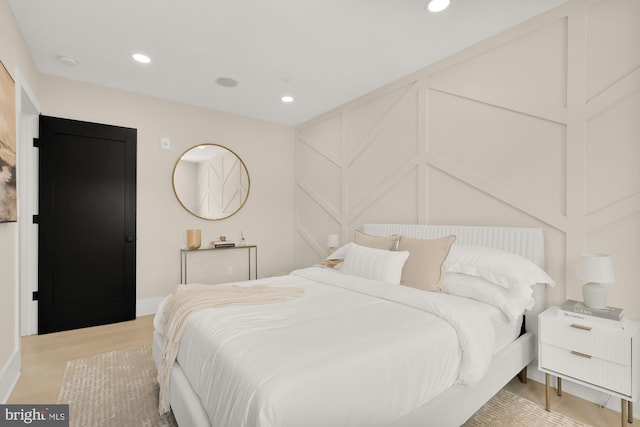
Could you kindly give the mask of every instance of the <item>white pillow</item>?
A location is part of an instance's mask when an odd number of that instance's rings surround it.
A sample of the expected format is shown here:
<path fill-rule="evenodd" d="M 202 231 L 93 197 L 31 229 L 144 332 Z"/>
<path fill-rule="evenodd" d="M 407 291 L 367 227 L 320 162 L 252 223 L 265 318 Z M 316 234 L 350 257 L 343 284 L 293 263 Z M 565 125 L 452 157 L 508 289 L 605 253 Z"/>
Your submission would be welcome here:
<path fill-rule="evenodd" d="M 351 247 L 353 243 L 349 242 L 336 250 L 332 253 L 326 257 L 326 260 L 344 260 Z M 340 262 L 333 267 L 334 270 L 341 271 L 342 267 L 344 263 Z"/>
<path fill-rule="evenodd" d="M 352 243 L 344 259 L 343 265 L 341 269 L 342 273 L 385 282 L 392 284 L 399 284 L 401 279 L 403 267 L 409 255 L 409 251 L 396 252 L 362 246 Z"/>
<path fill-rule="evenodd" d="M 461 273 L 482 278 L 496 284 L 517 292 L 524 297 L 529 292 L 526 288 L 538 283 L 546 283 L 554 287 L 555 282 L 537 265 L 525 258 L 512 253 L 486 247 L 461 245 L 453 244 L 445 263 L 446 272 Z"/>
<path fill-rule="evenodd" d="M 352 244 L 353 243 L 349 242 L 336 250 L 326 257 L 327 260 L 342 259 L 344 259 L 351 248 Z"/>
<path fill-rule="evenodd" d="M 456 273 L 446 273 L 442 292 L 472 299 L 489 304 L 501 310 L 510 321 L 515 321 L 525 310 L 530 309 L 534 306 L 535 301 L 531 295 L 527 297 L 519 295 L 479 277 Z"/>

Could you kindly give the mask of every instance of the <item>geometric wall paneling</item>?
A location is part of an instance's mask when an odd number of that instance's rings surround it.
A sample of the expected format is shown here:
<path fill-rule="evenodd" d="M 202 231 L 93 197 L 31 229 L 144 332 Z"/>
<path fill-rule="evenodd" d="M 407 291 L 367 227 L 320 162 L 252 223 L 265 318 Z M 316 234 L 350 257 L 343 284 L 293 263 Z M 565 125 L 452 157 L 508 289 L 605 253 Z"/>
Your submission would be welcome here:
<path fill-rule="evenodd" d="M 638 277 L 640 277 L 640 231 L 640 212 L 630 215 L 596 229 L 589 230 L 586 234 L 585 251 L 606 253 L 611 255 L 614 267 L 615 277 L 615 283 L 608 285 L 609 297 L 609 305 L 625 308 L 627 312 L 630 307 L 630 301 L 640 302 L 640 286 L 638 286 Z M 640 311 L 636 306 L 635 315 L 637 319 L 640 315 Z M 632 313 L 627 314 L 633 318 Z"/>
<path fill-rule="evenodd" d="M 428 169 L 427 177 L 429 198 L 428 205 L 428 224 L 451 224 L 497 226 L 539 227 L 544 229 L 545 245 L 545 269 L 551 277 L 555 278 L 560 283 L 565 276 L 565 268 L 564 263 L 566 235 L 563 231 L 534 216 L 529 212 L 519 209 L 511 204 L 484 192 L 480 189 L 455 177 L 431 165 Z M 547 288 L 547 303 L 552 304 L 561 304 L 566 298 L 564 286 L 560 284 L 553 288 Z"/>
<path fill-rule="evenodd" d="M 640 191 L 640 88 L 588 120 L 587 125 L 586 159 L 585 171 L 586 189 L 586 213 L 588 214 L 620 201 Z"/>
<path fill-rule="evenodd" d="M 429 224 L 438 224 L 482 225 L 491 226 L 523 226 L 523 224 L 534 224 L 539 227 L 542 223 L 525 211 L 521 210 L 509 203 L 503 201 L 486 193 L 472 184 L 463 181 L 435 167 L 429 166 L 427 176 L 429 198 L 427 208 Z"/>
<path fill-rule="evenodd" d="M 531 225 L 543 228 L 544 232 L 545 246 L 545 271 L 556 281 L 556 285 L 553 287 L 548 286 L 546 290 L 546 297 L 547 305 L 561 305 L 567 298 L 582 300 L 581 289 L 578 295 L 569 296 L 567 292 L 566 280 L 568 270 L 572 277 L 576 267 L 569 270 L 566 263 L 567 243 L 567 233 L 563 230 L 551 227 L 541 223 L 537 225 Z"/>
<path fill-rule="evenodd" d="M 418 196 L 419 186 L 419 176 L 418 167 L 416 166 L 409 170 L 406 174 L 385 187 L 384 189 L 368 200 L 369 204 L 361 206 L 357 209 L 350 211 L 346 220 L 349 225 L 350 235 L 364 223 L 418 223 L 419 202 L 425 198 Z"/>
<path fill-rule="evenodd" d="M 608 109 L 613 105 L 617 103 L 622 99 L 628 96 L 633 92 L 640 90 L 640 66 L 632 72 L 620 79 L 586 103 L 584 113 L 587 118 L 593 117 Z"/>
<path fill-rule="evenodd" d="M 438 170 L 479 191 L 486 197 L 501 201 L 503 204 L 508 205 L 549 226 L 564 230 L 567 225 L 567 218 L 563 212 L 559 212 L 550 208 L 527 196 L 511 189 L 503 183 L 498 183 L 481 176 L 462 167 L 458 163 L 435 154 L 428 154 L 427 159 L 428 159 L 429 171 L 434 170 Z M 436 188 L 432 182 L 428 180 L 429 207 L 435 194 Z M 496 217 L 501 221 L 504 219 L 496 213 Z M 429 211 L 429 221 L 433 220 Z"/>
<path fill-rule="evenodd" d="M 418 159 L 415 153 L 407 153 L 407 150 L 401 151 L 401 145 L 396 152 L 381 151 L 366 151 L 348 170 L 346 181 L 348 195 L 346 214 L 351 216 L 368 206 L 402 179 L 412 170 L 417 167 Z M 400 158 L 399 154 L 406 154 Z"/>
<path fill-rule="evenodd" d="M 297 148 L 297 164 L 305 166 L 297 169 L 298 183 L 300 185 L 304 184 L 308 191 L 314 193 L 316 198 L 320 198 L 336 212 L 340 212 L 341 200 L 341 170 L 340 166 L 330 159 L 324 156 L 312 147 L 304 143 L 298 143 Z"/>
<path fill-rule="evenodd" d="M 408 163 L 416 164 L 418 151 L 418 127 L 417 96 L 410 96 L 403 102 L 398 103 L 393 110 L 389 111 L 383 122 L 384 126 L 377 125 L 375 133 L 368 133 L 369 140 L 364 140 L 358 151 L 350 152 L 347 173 L 346 182 L 349 199 L 347 207 L 348 211 L 361 203 L 373 192 L 382 186 L 387 185 L 397 171 Z"/>
<path fill-rule="evenodd" d="M 606 0 L 598 2 L 587 8 L 586 13 L 587 75 L 588 99 L 593 98 L 623 77 L 639 67 L 640 63 L 640 0 Z"/>
<path fill-rule="evenodd" d="M 526 112 L 530 110 L 553 111 L 557 114 L 566 106 L 567 38 L 567 21 L 564 17 L 558 20 L 475 55 L 429 76 L 429 87 L 438 90 Z"/>
<path fill-rule="evenodd" d="M 388 222 L 543 227 L 545 235 L 546 269 L 557 284 L 547 289 L 547 303 L 558 304 L 567 298 L 582 299 L 581 286 L 574 273 L 579 253 L 589 250 L 612 254 L 617 282 L 610 287 L 611 303 L 623 307 L 629 318 L 640 317 L 640 168 L 640 0 L 570 0 L 563 5 L 313 119 L 296 129 L 298 257 L 308 263 L 325 250 L 327 234 L 340 233 L 343 243 L 351 238 L 355 229 L 368 222 Z"/>
<path fill-rule="evenodd" d="M 326 253 L 326 241 L 328 235 L 337 233 L 340 229 L 341 225 L 339 219 L 333 213 L 329 212 L 319 203 L 317 199 L 312 198 L 303 188 L 299 186 L 296 194 L 297 200 L 297 223 L 296 225 L 298 234 L 304 238 L 311 247 Z"/>
<path fill-rule="evenodd" d="M 406 113 L 406 104 L 404 107 L 398 104 L 415 103 L 416 85 L 414 80 L 406 84 L 403 84 L 399 87 L 385 92 L 381 95 L 359 103 L 345 111 L 346 122 L 345 139 L 347 150 L 350 153 L 359 151 L 361 146 L 371 140 L 373 134 L 386 127 L 386 121 L 393 117 Z"/>
<path fill-rule="evenodd" d="M 342 126 L 341 119 L 341 114 L 336 114 L 323 119 L 325 120 L 314 122 L 304 127 L 298 128 L 296 132 L 296 137 L 303 142 L 328 158 L 336 161 L 340 158 Z"/>
<path fill-rule="evenodd" d="M 431 90 L 428 99 L 428 114 L 429 118 L 428 141 L 429 152 L 455 163 L 456 167 L 465 170 L 497 186 L 503 187 L 524 198 L 541 205 L 555 213 L 564 214 L 566 210 L 565 178 L 566 174 L 566 129 L 565 125 L 459 97 Z"/>
<path fill-rule="evenodd" d="M 308 230 L 313 230 L 312 236 L 322 236 L 325 231 L 335 233 L 336 226 L 340 226 L 340 220 L 339 213 L 335 211 L 329 206 L 322 203 L 322 200 L 309 193 L 303 186 L 299 185 L 296 193 L 298 208 L 298 224 Z M 323 237 L 326 241 L 326 232 Z"/>
<path fill-rule="evenodd" d="M 308 267 L 318 263 L 320 259 L 327 257 L 326 236 L 322 245 L 317 244 L 309 239 L 304 232 L 299 230 L 296 236 L 296 255 L 295 266 L 300 267 Z"/>
<path fill-rule="evenodd" d="M 585 230 L 591 230 L 603 227 L 605 225 L 619 221 L 637 213 L 640 213 L 640 193 L 635 194 L 609 206 L 591 213 L 585 217 L 583 222 Z"/>

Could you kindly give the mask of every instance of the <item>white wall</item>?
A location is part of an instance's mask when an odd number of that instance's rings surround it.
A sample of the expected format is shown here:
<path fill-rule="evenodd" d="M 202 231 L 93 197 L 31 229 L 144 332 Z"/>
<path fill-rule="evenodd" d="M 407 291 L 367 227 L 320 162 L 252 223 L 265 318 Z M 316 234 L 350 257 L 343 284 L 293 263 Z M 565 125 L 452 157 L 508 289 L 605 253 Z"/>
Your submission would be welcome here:
<path fill-rule="evenodd" d="M 293 268 L 294 228 L 294 134 L 292 128 L 206 109 L 50 76 L 44 74 L 41 79 L 40 101 L 44 115 L 48 115 L 136 128 L 138 144 L 137 157 L 137 295 L 140 302 L 138 312 L 148 312 L 160 298 L 170 293 L 180 281 L 180 248 L 186 247 L 186 229 L 201 228 L 203 246 L 223 235 L 228 235 L 230 240 L 239 240 L 241 230 L 246 235 L 247 243 L 258 244 L 258 272 L 260 277 L 286 273 Z M 216 143 L 230 148 L 245 162 L 251 178 L 251 191 L 245 206 L 236 214 L 221 221 L 205 221 L 186 212 L 175 198 L 171 178 L 175 162 L 189 147 L 204 143 Z M 171 139 L 171 151 L 160 150 L 160 139 L 164 137 Z M 220 259 L 223 270 L 234 260 Z M 245 265 L 247 261 L 238 250 L 238 261 Z M 89 237 L 84 244 L 98 244 Z M 229 275 L 230 281 L 239 278 L 235 275 Z M 217 262 L 215 257 L 209 262 Z"/>
<path fill-rule="evenodd" d="M 18 28 L 7 0 L 0 0 L 0 59 L 20 86 L 24 84 L 46 115 L 138 128 L 138 191 L 137 292 L 139 314 L 150 313 L 161 298 L 170 292 L 180 280 L 180 264 L 179 249 L 186 245 L 186 229 L 201 228 L 204 243 L 223 234 L 238 240 L 242 229 L 248 242 L 259 245 L 258 273 L 261 277 L 288 272 L 293 268 L 294 226 L 294 136 L 292 128 L 209 110 L 48 76 L 40 75 Z M 234 150 L 246 163 L 251 179 L 251 193 L 244 208 L 231 218 L 220 221 L 205 221 L 188 214 L 174 198 L 171 182 L 172 169 L 177 159 L 188 147 L 207 142 L 218 143 Z M 6 400 L 19 374 L 20 364 L 19 338 L 18 269 L 18 223 L 8 223 L 0 225 L 0 352 L 0 403 Z M 159 150 L 160 137 L 170 137 L 173 145 L 170 151 Z M 241 255 L 238 260 L 223 256 L 220 263 L 245 265 L 246 261 Z M 231 280 L 243 278 L 242 268 L 227 276 Z M 28 221 L 32 212 L 21 212 L 19 222 Z M 20 182 L 18 198 L 29 198 L 32 194 L 20 193 Z M 100 244 L 89 239 L 85 244 Z"/>
<path fill-rule="evenodd" d="M 574 277 L 576 259 L 585 250 L 612 254 L 617 280 L 609 289 L 609 304 L 624 308 L 628 317 L 640 319 L 640 200 L 640 24 L 640 1 L 634 0 L 573 1 L 297 127 L 297 265 L 306 265 L 324 254 L 327 235 L 340 232 L 343 242 L 351 239 L 353 231 L 365 222 L 391 222 L 542 227 L 545 231 L 547 269 L 558 284 L 548 292 L 548 304 L 559 304 L 566 298 L 581 299 L 581 284 Z"/>

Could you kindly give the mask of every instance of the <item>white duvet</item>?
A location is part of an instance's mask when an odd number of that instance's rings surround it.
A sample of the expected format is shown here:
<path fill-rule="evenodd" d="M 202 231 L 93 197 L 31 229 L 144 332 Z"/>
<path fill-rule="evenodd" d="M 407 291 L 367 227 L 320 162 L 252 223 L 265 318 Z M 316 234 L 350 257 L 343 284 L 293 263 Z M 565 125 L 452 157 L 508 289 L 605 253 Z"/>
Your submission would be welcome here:
<path fill-rule="evenodd" d="M 190 318 L 181 341 L 177 359 L 206 411 L 213 426 L 382 426 L 422 405 L 453 384 L 472 384 L 479 380 L 488 368 L 494 349 L 495 336 L 489 317 L 482 304 L 456 296 L 427 292 L 346 275 L 329 269 L 311 268 L 294 271 L 291 275 L 243 283 L 247 286 L 258 283 L 274 286 L 292 286 L 304 288 L 305 296 L 292 301 L 258 306 L 234 306 L 200 311 Z"/>

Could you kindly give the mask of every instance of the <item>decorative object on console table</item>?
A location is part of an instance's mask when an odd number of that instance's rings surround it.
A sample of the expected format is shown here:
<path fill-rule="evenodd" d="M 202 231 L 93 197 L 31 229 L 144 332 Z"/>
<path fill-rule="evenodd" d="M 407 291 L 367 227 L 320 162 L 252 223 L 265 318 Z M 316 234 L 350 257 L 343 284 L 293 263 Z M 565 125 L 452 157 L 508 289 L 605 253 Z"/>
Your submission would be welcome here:
<path fill-rule="evenodd" d="M 213 241 L 215 242 L 211 242 L 211 246 L 215 248 L 225 248 L 234 247 L 237 245 L 233 242 L 229 241 Z"/>
<path fill-rule="evenodd" d="M 559 315 L 560 307 L 551 306 L 538 316 L 539 335 L 538 352 L 538 369 L 545 373 L 546 391 L 546 409 L 550 412 L 550 374 L 557 377 L 557 394 L 561 397 L 562 379 L 566 379 L 598 391 L 612 395 L 621 399 L 621 427 L 633 422 L 633 403 L 640 394 L 640 356 L 640 323 L 626 319 L 617 322 L 590 316 L 583 316 L 579 319 Z M 565 313 L 580 316 L 576 313 Z"/>
<path fill-rule="evenodd" d="M 243 232 L 244 231 L 240 231 L 241 235 L 241 240 L 239 244 L 239 246 L 245 246 L 246 242 L 245 236 Z"/>
<path fill-rule="evenodd" d="M 218 241 L 213 241 L 210 243 L 210 247 L 215 248 L 225 248 L 234 247 L 236 246 L 234 242 L 228 241 L 226 236 L 224 235 L 220 235 Z"/>
<path fill-rule="evenodd" d="M 593 253 L 585 253 L 580 255 L 578 262 L 577 275 L 578 279 L 588 282 L 583 287 L 583 299 L 586 306 L 596 309 L 604 309 L 607 305 L 607 289 L 603 284 L 616 282 L 611 258 L 609 255 Z"/>
<path fill-rule="evenodd" d="M 187 248 L 191 250 L 197 249 L 200 248 L 201 244 L 201 230 L 197 229 L 189 229 L 191 230 L 187 230 Z"/>
<path fill-rule="evenodd" d="M 331 255 L 338 247 L 340 243 L 339 236 L 336 234 L 332 234 L 328 236 L 327 243 L 328 251 L 328 255 Z"/>
<path fill-rule="evenodd" d="M 598 309 L 589 307 L 582 302 L 569 299 L 564 302 L 561 306 L 561 309 L 566 312 L 574 313 L 582 315 L 600 317 L 606 319 L 620 321 L 623 317 L 625 311 L 621 308 L 613 307 L 608 306 L 602 309 Z"/>

